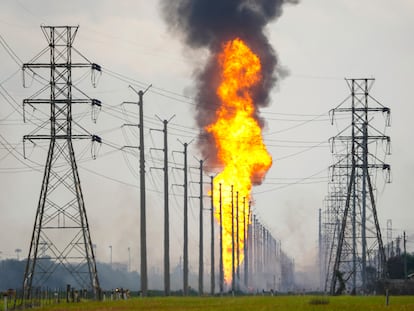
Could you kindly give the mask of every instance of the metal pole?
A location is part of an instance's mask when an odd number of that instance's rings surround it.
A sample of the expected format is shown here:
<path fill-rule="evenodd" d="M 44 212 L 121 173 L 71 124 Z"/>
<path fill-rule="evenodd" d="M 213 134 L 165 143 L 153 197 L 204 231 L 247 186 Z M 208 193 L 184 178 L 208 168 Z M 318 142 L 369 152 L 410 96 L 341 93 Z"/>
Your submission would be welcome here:
<path fill-rule="evenodd" d="M 253 284 L 257 289 L 258 272 L 258 245 L 257 222 L 256 215 L 253 215 L 253 238 L 252 242 L 253 246 L 252 265 L 252 272 L 253 280 Z"/>
<path fill-rule="evenodd" d="M 235 244 L 234 233 L 234 192 L 233 185 L 231 185 L 231 220 L 232 224 L 231 228 L 232 240 L 232 292 L 234 295 L 235 285 L 235 259 L 234 248 Z"/>
<path fill-rule="evenodd" d="M 188 295 L 188 181 L 187 154 L 187 150 L 188 144 L 184 142 L 184 261 L 183 284 L 183 292 L 185 296 Z"/>
<path fill-rule="evenodd" d="M 200 173 L 200 207 L 199 226 L 199 285 L 199 295 L 203 295 L 203 160 L 199 160 L 200 165 L 200 169 L 199 167 Z"/>
<path fill-rule="evenodd" d="M 266 256 L 267 246 L 266 244 L 267 240 L 267 231 L 263 225 L 262 228 L 262 269 L 262 274 L 264 283 L 263 286 L 264 287 L 266 286 L 267 270 L 266 272 L 267 266 L 267 260 Z"/>
<path fill-rule="evenodd" d="M 219 187 L 219 198 L 220 218 L 220 263 L 219 261 L 220 269 L 219 273 L 220 275 L 219 285 L 220 287 L 220 294 L 223 294 L 224 282 L 223 260 L 223 240 L 222 242 L 223 231 L 222 220 L 223 222 L 222 207 L 222 185 L 220 182 Z"/>
<path fill-rule="evenodd" d="M 141 267 L 140 271 L 141 283 L 141 292 L 142 296 L 147 296 L 148 285 L 147 266 L 147 257 L 146 234 L 146 197 L 145 174 L 145 159 L 144 136 L 144 125 L 143 102 L 144 91 L 138 91 L 139 99 L 139 134 L 140 148 L 139 146 L 140 154 L 140 251 Z"/>
<path fill-rule="evenodd" d="M 407 269 L 407 260 L 406 243 L 406 233 L 404 230 L 403 235 L 403 239 L 404 255 L 404 279 L 407 279 L 408 278 Z"/>
<path fill-rule="evenodd" d="M 214 189 L 213 191 L 214 186 L 213 181 L 214 181 L 214 177 L 212 176 L 210 177 L 211 181 L 211 215 L 210 213 L 211 219 L 211 295 L 214 295 L 215 287 L 215 272 L 214 274 L 215 267 L 214 263 L 215 259 L 214 248 Z"/>
<path fill-rule="evenodd" d="M 322 221 L 321 214 L 322 216 L 321 210 L 322 212 L 321 208 L 319 208 L 318 219 L 318 225 L 319 223 L 318 232 L 318 247 L 319 255 L 318 253 L 319 275 L 319 281 L 320 289 L 322 289 L 323 278 L 322 271 L 323 271 L 322 264 Z"/>
<path fill-rule="evenodd" d="M 252 235 L 250 221 L 251 203 L 249 200 L 248 207 L 248 215 L 246 221 L 246 240 L 248 241 L 245 241 L 246 245 L 245 252 L 245 283 L 246 289 L 248 288 L 249 284 L 249 272 L 250 274 L 249 264 L 251 265 L 249 257 L 252 253 Z"/>
<path fill-rule="evenodd" d="M 240 267 L 239 269 L 240 261 L 240 255 L 239 244 L 240 240 L 239 235 L 239 193 L 237 190 L 236 195 L 236 288 L 237 292 L 239 290 L 240 274 Z"/>
<path fill-rule="evenodd" d="M 168 187 L 169 189 L 168 180 L 168 145 L 167 128 L 168 120 L 163 120 L 164 127 L 163 131 L 164 135 L 164 291 L 166 296 L 170 296 L 170 264 L 169 259 L 170 261 L 169 254 L 169 196 Z"/>
<path fill-rule="evenodd" d="M 244 257 L 244 283 L 246 290 L 247 288 L 247 275 L 248 271 L 247 266 L 248 257 L 247 252 L 247 232 L 246 219 L 247 221 L 246 214 L 246 199 L 247 198 L 243 197 L 243 235 L 244 247 L 243 251 Z"/>

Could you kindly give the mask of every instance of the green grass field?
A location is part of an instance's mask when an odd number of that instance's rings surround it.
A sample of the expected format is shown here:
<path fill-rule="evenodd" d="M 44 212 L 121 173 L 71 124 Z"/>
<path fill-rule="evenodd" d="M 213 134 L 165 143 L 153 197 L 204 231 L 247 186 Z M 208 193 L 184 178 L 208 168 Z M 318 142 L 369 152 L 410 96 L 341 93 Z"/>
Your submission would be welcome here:
<path fill-rule="evenodd" d="M 88 301 L 67 304 L 63 303 L 34 309 L 37 310 L 53 310 L 57 311 L 70 310 L 94 310 L 107 311 L 150 310 L 154 311 L 179 310 L 189 310 L 194 311 L 201 310 L 248 311 L 262 311 L 273 310 L 284 311 L 331 310 L 353 310 L 357 311 L 372 310 L 397 310 L 414 311 L 414 296 L 400 296 L 390 297 L 388 306 L 385 305 L 385 297 L 381 296 L 357 297 L 346 296 L 336 297 L 288 296 L 265 297 L 259 296 L 244 296 L 242 297 L 168 297 L 135 298 L 127 300 L 98 302 Z"/>

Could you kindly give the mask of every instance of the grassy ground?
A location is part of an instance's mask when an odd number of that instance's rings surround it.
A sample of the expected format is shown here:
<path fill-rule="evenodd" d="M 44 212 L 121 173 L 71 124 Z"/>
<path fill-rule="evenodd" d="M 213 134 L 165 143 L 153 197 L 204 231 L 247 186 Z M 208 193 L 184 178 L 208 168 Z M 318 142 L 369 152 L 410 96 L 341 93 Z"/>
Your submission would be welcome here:
<path fill-rule="evenodd" d="M 414 310 L 414 296 L 408 296 L 390 297 L 389 307 L 385 305 L 385 297 L 381 296 L 357 297 L 344 296 L 338 297 L 332 297 L 290 296 L 265 297 L 259 296 L 246 296 L 244 297 L 170 297 L 135 298 L 123 301 L 107 301 L 101 302 L 85 301 L 78 303 L 72 303 L 68 304 L 64 303 L 34 309 L 37 310 L 51 310 L 55 311 L 72 310 L 110 311 L 147 310 L 157 311 L 176 310 L 182 310 L 201 311 L 210 310 L 239 311 L 265 311 L 269 310 L 284 311 L 304 311 L 317 310 L 330 311 L 347 310 L 351 311 L 380 310 L 399 310 L 410 311 Z"/>

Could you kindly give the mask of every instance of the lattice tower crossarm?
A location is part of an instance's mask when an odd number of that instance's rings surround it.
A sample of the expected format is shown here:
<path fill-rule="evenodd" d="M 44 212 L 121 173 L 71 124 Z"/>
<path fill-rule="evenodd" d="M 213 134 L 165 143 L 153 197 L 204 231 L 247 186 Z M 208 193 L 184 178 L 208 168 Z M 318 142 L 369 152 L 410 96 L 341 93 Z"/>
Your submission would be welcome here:
<path fill-rule="evenodd" d="M 78 30 L 78 26 L 42 26 L 41 28 L 48 42 L 49 48 L 44 50 L 43 56 L 49 54 L 49 61 L 23 64 L 23 71 L 47 70 L 50 75 L 50 82 L 37 95 L 41 95 L 49 89 L 50 93 L 49 98 L 33 98 L 27 99 L 23 102 L 30 105 L 41 104 L 50 104 L 50 134 L 24 135 L 24 140 L 36 140 L 41 139 L 50 141 L 44 172 L 42 184 L 23 282 L 24 299 L 32 300 L 34 290 L 43 287 L 56 271 L 67 271 L 72 279 L 73 285 L 93 290 L 95 298 L 99 298 L 100 288 L 95 258 L 77 166 L 72 139 L 89 139 L 100 144 L 101 140 L 97 135 L 83 134 L 77 135 L 73 134 L 72 110 L 74 104 L 88 103 L 93 106 L 100 105 L 100 101 L 90 98 L 81 99 L 75 98 L 73 92 L 84 94 L 72 83 L 72 68 L 89 68 L 100 71 L 100 66 L 92 63 L 79 54 L 86 62 L 72 63 L 73 42 Z M 36 133 L 42 130 L 37 128 Z"/>

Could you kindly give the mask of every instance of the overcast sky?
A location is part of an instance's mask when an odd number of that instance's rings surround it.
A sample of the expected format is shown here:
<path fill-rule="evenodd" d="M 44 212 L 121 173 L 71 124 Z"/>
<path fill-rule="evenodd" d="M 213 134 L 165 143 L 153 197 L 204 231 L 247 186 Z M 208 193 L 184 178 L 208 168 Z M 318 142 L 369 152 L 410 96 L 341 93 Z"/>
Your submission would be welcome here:
<path fill-rule="evenodd" d="M 328 111 L 340 103 L 349 93 L 344 78 L 376 78 L 371 95 L 392 111 L 392 127 L 386 130 L 392 141 L 392 155 L 385 160 L 392 166 L 392 183 L 386 185 L 380 171 L 377 180 L 378 214 L 385 238 L 386 219 L 392 219 L 395 237 L 406 230 L 409 236 L 408 248 L 414 249 L 414 229 L 412 208 L 414 131 L 412 99 L 414 56 L 414 2 L 410 0 L 303 0 L 299 4 L 285 6 L 283 15 L 267 27 L 266 31 L 283 67 L 289 74 L 272 90 L 272 104 L 261 112 L 267 123 L 263 134 L 274 162 L 263 185 L 254 189 L 254 212 L 282 243 L 282 248 L 295 259 L 298 270 L 312 265 L 317 247 L 318 211 L 327 192 L 328 168 L 332 163 L 328 139 L 338 133 L 338 128 L 329 124 Z M 139 219 L 138 158 L 117 149 L 125 145 L 138 143 L 136 132 L 121 129 L 122 123 L 137 122 L 130 115 L 137 112 L 138 107 L 127 107 L 129 114 L 122 113 L 122 101 L 137 99 L 127 84 L 134 84 L 138 90 L 150 84 L 154 86 L 145 96 L 147 166 L 160 166 L 162 155 L 148 148 L 162 148 L 162 134 L 148 129 L 163 126 L 154 115 L 166 120 L 175 114 L 170 131 L 170 150 L 182 151 L 182 147 L 177 140 L 188 141 L 196 137 L 198 130 L 193 119 L 194 107 L 191 98 L 194 94 L 193 72 L 206 58 L 206 51 L 187 50 L 180 40 L 168 31 L 162 19 L 157 1 L 131 0 L 56 1 L 2 0 L 0 4 L 0 34 L 21 60 L 26 63 L 47 45 L 39 25 L 80 25 L 74 46 L 87 58 L 109 70 L 102 74 L 97 88 L 91 88 L 89 75 L 79 83 L 88 95 L 102 100 L 104 107 L 95 125 L 91 120 L 89 106 L 78 109 L 81 124 L 91 132 L 99 134 L 106 144 L 101 147 L 96 160 L 91 160 L 90 145 L 84 142 L 76 143 L 80 175 L 93 242 L 97 244 L 97 259 L 109 262 L 109 245 L 113 246 L 113 261 L 127 261 L 127 248 L 131 247 L 133 269 L 139 269 Z M 42 178 L 42 171 L 48 145 L 26 146 L 30 161 L 22 158 L 22 136 L 35 129 L 36 118 L 45 119 L 41 112 L 28 110 L 33 122 L 22 123 L 21 101 L 37 91 L 36 81 L 28 88 L 22 88 L 22 75 L 16 63 L 0 45 L 0 83 L 16 102 L 0 97 L 0 249 L 2 257 L 13 257 L 15 248 L 23 249 L 22 256 L 27 256 Z M 156 192 L 162 189 L 162 170 L 148 170 L 148 216 L 149 262 L 154 266 L 162 264 L 162 194 Z M 182 251 L 182 189 L 171 186 L 171 266 L 178 264 Z M 194 198 L 191 202 L 190 229 L 191 270 L 197 271 L 197 240 L 198 202 Z M 182 184 L 182 174 L 177 170 L 171 170 L 171 183 Z M 197 166 L 198 151 L 192 146 L 189 158 L 192 166 Z M 176 153 L 169 158 L 178 165 L 182 162 L 182 156 Z M 191 184 L 191 196 L 198 195 L 196 184 Z M 197 181 L 197 171 L 191 169 L 191 181 Z M 9 143 L 15 148 L 11 154 L 4 148 Z M 115 78 L 116 73 L 128 78 Z M 209 263 L 207 254 L 205 261 L 207 270 Z"/>

